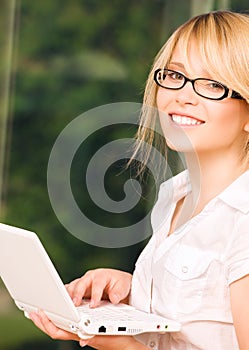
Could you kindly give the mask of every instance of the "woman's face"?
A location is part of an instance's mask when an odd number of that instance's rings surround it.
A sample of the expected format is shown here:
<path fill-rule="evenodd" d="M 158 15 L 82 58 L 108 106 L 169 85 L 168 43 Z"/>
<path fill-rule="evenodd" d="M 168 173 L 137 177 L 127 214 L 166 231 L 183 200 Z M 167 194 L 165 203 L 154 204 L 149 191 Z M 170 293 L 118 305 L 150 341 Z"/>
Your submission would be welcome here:
<path fill-rule="evenodd" d="M 189 81 L 181 90 L 170 90 L 159 87 L 156 100 L 163 132 L 169 146 L 174 149 L 181 152 L 195 152 L 199 155 L 203 153 L 208 154 L 220 152 L 224 154 L 228 152 L 234 152 L 236 156 L 240 156 L 247 142 L 249 133 L 249 111 L 247 103 L 243 100 L 238 100 L 229 98 L 219 101 L 209 100 L 198 95 L 194 91 L 191 83 Z M 192 43 L 188 61 L 191 67 L 191 72 L 187 71 L 187 62 L 181 51 L 180 47 L 176 47 L 171 60 L 167 68 L 180 72 L 191 79 L 200 78 L 207 78 L 217 80 L 215 76 L 210 76 L 203 66 L 196 45 Z"/>

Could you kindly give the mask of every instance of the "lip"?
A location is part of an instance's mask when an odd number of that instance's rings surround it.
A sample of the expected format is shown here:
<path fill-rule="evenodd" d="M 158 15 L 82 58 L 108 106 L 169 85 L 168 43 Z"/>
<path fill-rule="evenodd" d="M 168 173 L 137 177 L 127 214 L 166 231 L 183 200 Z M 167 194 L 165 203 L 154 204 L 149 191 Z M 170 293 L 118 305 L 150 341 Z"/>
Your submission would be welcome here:
<path fill-rule="evenodd" d="M 203 125 L 206 122 L 192 115 L 180 112 L 174 112 L 176 111 L 168 113 L 168 114 L 171 120 L 174 124 L 179 126 L 182 127 L 194 127 Z"/>

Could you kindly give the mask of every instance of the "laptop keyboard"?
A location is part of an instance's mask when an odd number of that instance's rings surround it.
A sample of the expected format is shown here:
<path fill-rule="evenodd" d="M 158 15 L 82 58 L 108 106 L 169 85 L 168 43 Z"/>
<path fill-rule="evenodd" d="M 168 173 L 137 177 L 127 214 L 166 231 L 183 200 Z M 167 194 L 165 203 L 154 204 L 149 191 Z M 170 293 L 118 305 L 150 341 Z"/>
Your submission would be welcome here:
<path fill-rule="evenodd" d="M 139 320 L 143 321 L 144 319 L 144 314 L 131 306 L 123 304 L 115 305 L 114 305 L 109 302 L 104 302 L 106 301 L 101 302 L 100 306 L 99 306 L 95 308 L 90 308 L 89 306 L 89 302 L 84 301 L 82 305 L 76 308 L 79 310 L 80 314 L 87 315 L 93 320 L 106 319 L 114 319 L 122 321 L 130 321 Z"/>

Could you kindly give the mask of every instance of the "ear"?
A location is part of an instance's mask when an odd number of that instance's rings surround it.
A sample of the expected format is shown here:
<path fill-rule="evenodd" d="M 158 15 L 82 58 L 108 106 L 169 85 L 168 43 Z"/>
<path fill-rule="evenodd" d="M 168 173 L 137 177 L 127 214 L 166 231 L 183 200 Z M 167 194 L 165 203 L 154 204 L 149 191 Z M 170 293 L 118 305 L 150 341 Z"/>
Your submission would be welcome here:
<path fill-rule="evenodd" d="M 245 131 L 249 133 L 249 117 L 248 115 L 248 120 L 245 125 L 244 128 Z"/>
<path fill-rule="evenodd" d="M 249 105 L 247 105 L 248 109 L 247 120 L 244 127 L 244 130 L 249 133 Z"/>

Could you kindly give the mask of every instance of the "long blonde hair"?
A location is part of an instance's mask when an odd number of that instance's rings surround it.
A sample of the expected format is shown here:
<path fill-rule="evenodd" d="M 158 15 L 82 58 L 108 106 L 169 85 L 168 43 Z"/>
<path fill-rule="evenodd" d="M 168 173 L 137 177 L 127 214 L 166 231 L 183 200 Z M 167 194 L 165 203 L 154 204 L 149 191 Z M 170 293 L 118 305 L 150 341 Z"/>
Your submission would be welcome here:
<path fill-rule="evenodd" d="M 164 68 L 169 64 L 176 45 L 180 46 L 183 53 L 187 60 L 191 43 L 194 40 L 199 52 L 202 63 L 205 68 L 215 80 L 222 82 L 229 88 L 239 93 L 249 105 L 249 15 L 225 11 L 216 11 L 197 16 L 191 19 L 176 30 L 162 48 L 157 55 L 148 78 L 145 90 L 139 128 L 137 134 L 137 141 L 133 157 L 134 160 L 138 152 L 142 151 L 146 148 L 144 152 L 144 162 L 140 170 L 144 169 L 150 155 L 153 143 L 158 144 L 161 148 L 161 152 L 165 150 L 165 145 L 161 137 L 158 143 L 155 131 L 157 120 L 156 99 L 157 87 L 153 80 L 154 71 L 158 68 Z M 146 142 L 147 146 L 143 147 Z"/>

